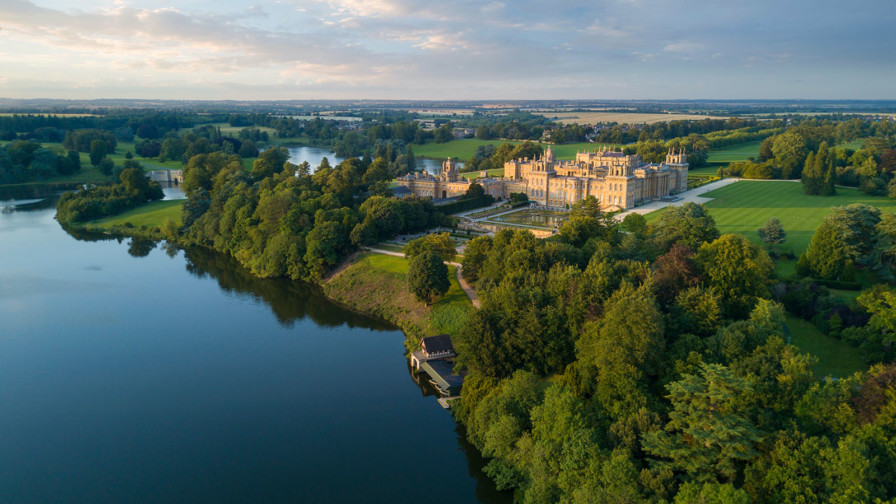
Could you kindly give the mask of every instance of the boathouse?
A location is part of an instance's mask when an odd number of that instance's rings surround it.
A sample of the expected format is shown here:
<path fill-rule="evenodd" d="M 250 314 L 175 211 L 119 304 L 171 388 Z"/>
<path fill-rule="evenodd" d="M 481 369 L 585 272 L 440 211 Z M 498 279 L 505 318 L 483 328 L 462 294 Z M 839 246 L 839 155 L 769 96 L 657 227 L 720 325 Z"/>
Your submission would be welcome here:
<path fill-rule="evenodd" d="M 453 373 L 453 363 L 456 353 L 449 335 L 445 334 L 426 338 L 421 341 L 421 349 L 411 354 L 411 365 L 417 371 L 423 371 L 431 378 L 430 382 L 445 396 L 451 396 L 459 391 L 463 382 L 463 376 Z"/>
<path fill-rule="evenodd" d="M 450 335 L 444 334 L 439 336 L 425 337 L 421 342 L 421 349 L 415 352 L 411 356 L 411 363 L 413 367 L 419 371 L 422 363 L 432 360 L 441 360 L 452 359 L 457 356 L 452 343 Z"/>

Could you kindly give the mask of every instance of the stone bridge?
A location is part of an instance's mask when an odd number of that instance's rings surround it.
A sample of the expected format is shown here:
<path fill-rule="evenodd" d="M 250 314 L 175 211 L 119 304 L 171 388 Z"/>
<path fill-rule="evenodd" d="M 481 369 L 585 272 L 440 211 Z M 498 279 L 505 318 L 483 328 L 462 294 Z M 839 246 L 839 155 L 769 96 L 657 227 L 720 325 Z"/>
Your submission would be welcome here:
<path fill-rule="evenodd" d="M 151 180 L 161 183 L 167 183 L 176 185 L 180 185 L 183 181 L 183 170 L 154 170 L 146 172 L 147 177 Z"/>

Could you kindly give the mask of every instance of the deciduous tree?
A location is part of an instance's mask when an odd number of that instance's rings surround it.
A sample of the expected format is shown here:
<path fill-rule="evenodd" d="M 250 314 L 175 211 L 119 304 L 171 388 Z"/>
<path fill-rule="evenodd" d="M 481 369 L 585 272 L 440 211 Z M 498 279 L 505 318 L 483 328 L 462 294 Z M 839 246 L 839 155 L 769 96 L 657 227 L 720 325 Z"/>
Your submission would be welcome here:
<path fill-rule="evenodd" d="M 408 268 L 408 289 L 419 300 L 431 305 L 433 299 L 447 292 L 450 286 L 448 275 L 448 269 L 439 255 L 431 250 L 427 250 L 411 258 Z"/>

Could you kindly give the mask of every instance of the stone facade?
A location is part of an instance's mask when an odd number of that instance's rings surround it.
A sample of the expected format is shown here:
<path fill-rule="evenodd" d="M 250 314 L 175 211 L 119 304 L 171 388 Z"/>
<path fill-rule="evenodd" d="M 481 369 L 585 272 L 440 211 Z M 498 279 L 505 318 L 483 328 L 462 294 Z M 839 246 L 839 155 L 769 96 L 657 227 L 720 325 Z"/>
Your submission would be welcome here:
<path fill-rule="evenodd" d="M 492 196 L 506 198 L 512 193 L 525 192 L 530 200 L 546 206 L 564 208 L 590 196 L 597 198 L 604 209 L 611 210 L 630 208 L 640 202 L 656 199 L 687 189 L 688 156 L 683 152 L 672 150 L 667 154 L 665 162 L 660 164 L 644 164 L 639 155 L 629 155 L 606 149 L 577 153 L 575 161 L 558 161 L 549 147 L 541 158 L 512 160 L 504 164 L 504 179 L 482 178 L 476 181 Z M 437 199 L 458 196 L 465 193 L 471 182 L 458 179 L 457 171 L 453 161 L 446 160 L 438 177 L 428 174 L 411 174 L 398 178 L 398 183 L 409 188 L 416 195 Z"/>

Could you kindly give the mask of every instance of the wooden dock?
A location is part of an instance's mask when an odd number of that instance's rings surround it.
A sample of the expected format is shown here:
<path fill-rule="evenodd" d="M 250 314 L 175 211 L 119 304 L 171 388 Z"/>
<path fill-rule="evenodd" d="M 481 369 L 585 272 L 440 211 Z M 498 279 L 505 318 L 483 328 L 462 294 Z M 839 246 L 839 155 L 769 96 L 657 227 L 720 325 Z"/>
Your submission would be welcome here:
<path fill-rule="evenodd" d="M 437 399 L 439 404 L 444 408 L 442 409 L 448 409 L 451 407 L 451 403 L 455 400 L 459 398 L 461 396 L 450 396 L 446 397 L 441 397 Z"/>

